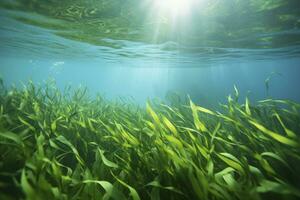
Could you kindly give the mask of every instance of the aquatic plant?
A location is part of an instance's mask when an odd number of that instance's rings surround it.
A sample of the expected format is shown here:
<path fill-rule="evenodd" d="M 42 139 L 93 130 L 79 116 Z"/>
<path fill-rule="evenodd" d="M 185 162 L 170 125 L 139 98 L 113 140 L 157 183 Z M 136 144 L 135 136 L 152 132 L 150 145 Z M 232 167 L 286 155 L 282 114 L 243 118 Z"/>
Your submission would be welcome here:
<path fill-rule="evenodd" d="M 73 90 L 67 86 L 63 92 L 50 83 L 40 87 L 29 82 L 23 89 L 11 88 L 6 90 L 1 80 L 0 108 L 0 199 L 134 199 L 228 199 L 299 199 L 300 195 L 300 147 L 299 133 L 300 125 L 299 104 L 291 101 L 267 99 L 250 105 L 248 97 L 242 105 L 238 103 L 238 89 L 233 96 L 229 96 L 227 104 L 219 106 L 221 111 L 213 111 L 196 105 L 189 99 L 166 104 L 159 102 L 146 102 L 146 109 L 124 101 L 109 101 L 99 96 L 92 98 L 88 96 L 86 89 Z"/>

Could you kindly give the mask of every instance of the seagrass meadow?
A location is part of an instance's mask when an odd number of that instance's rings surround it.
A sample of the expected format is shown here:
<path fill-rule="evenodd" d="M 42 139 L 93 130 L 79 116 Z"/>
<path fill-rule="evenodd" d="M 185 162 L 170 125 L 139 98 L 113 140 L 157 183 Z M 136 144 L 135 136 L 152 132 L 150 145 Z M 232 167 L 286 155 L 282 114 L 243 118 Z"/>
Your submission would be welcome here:
<path fill-rule="evenodd" d="M 225 104 L 220 106 L 220 111 L 210 110 L 195 104 L 190 98 L 174 98 L 170 102 L 152 101 L 145 102 L 145 106 L 138 106 L 125 100 L 114 101 L 105 99 L 100 96 L 90 97 L 86 89 L 74 89 L 67 87 L 62 91 L 56 88 L 55 84 L 49 83 L 43 86 L 31 83 L 25 84 L 23 89 L 5 88 L 2 81 L 0 100 L 0 199 L 117 199 L 131 199 L 135 200 L 146 199 L 156 200 L 161 199 L 201 199 L 205 200 L 222 199 L 226 200 L 241 199 L 299 199 L 300 161 L 299 135 L 300 125 L 300 104 L 287 100 L 268 99 L 251 103 L 248 99 L 240 100 L 237 88 Z"/>

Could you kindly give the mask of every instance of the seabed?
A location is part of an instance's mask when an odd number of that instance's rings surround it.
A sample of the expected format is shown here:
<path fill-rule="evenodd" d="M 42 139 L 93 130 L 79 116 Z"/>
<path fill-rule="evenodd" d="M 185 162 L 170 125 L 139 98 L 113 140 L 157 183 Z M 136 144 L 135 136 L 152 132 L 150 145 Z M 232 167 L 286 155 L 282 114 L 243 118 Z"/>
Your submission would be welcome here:
<path fill-rule="evenodd" d="M 74 90 L 70 88 L 61 91 L 53 85 L 37 86 L 29 82 L 23 89 L 5 88 L 2 81 L 0 100 L 0 199 L 131 199 L 135 200 L 144 199 L 228 199 L 300 199 L 299 185 L 300 175 L 300 142 L 299 138 L 300 126 L 300 104 L 291 101 L 267 99 L 251 104 L 247 97 L 243 103 L 239 103 L 239 95 L 237 89 L 228 99 L 227 105 L 220 105 L 220 112 L 207 109 L 195 104 L 188 98 L 167 103 L 152 101 L 145 102 L 146 107 L 140 107 L 129 102 L 107 100 L 99 96 L 93 98 L 89 97 L 85 89 Z"/>

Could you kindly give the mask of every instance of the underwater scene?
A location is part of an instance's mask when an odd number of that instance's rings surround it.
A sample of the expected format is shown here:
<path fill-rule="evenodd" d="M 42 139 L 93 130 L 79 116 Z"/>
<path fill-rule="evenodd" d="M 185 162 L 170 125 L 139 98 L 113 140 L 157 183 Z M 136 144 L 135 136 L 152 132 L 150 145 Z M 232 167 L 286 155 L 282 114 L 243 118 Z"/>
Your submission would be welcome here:
<path fill-rule="evenodd" d="M 300 0 L 0 0 L 0 200 L 9 200 L 169 200 L 296 200 L 300 198 Z"/>

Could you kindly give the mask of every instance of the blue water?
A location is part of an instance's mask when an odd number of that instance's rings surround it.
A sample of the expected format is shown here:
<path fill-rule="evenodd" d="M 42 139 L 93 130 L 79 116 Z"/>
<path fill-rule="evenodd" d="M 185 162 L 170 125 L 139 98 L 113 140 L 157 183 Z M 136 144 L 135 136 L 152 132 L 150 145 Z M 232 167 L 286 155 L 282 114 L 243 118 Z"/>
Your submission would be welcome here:
<path fill-rule="evenodd" d="M 99 93 L 107 97 L 112 99 L 120 97 L 132 97 L 138 103 L 142 104 L 149 98 L 157 98 L 164 99 L 167 93 L 171 91 L 184 95 L 189 94 L 193 100 L 198 102 L 204 105 L 211 106 L 224 101 L 226 96 L 233 92 L 233 87 L 235 84 L 240 91 L 242 99 L 247 95 L 252 99 L 257 100 L 263 99 L 269 96 L 279 99 L 291 99 L 300 102 L 300 93 L 298 88 L 300 84 L 299 73 L 299 65 L 300 59 L 287 59 L 274 62 L 270 61 L 248 61 L 244 63 L 232 63 L 229 61 L 215 65 L 203 67 L 186 67 L 182 68 L 178 67 L 136 67 L 126 66 L 126 62 L 121 65 L 108 63 L 104 61 L 95 61 L 62 59 L 58 60 L 36 60 L 20 59 L 14 60 L 12 57 L 2 58 L 2 64 L 1 73 L 7 85 L 26 83 L 29 79 L 37 83 L 42 83 L 46 80 L 53 79 L 62 90 L 66 85 L 70 84 L 75 87 L 86 86 L 89 90 L 91 94 Z M 268 96 L 265 87 L 265 80 L 273 72 L 278 72 L 270 80 L 270 90 Z"/>
<path fill-rule="evenodd" d="M 300 59 L 299 55 L 300 49 L 297 44 L 274 48 L 257 49 L 245 48 L 228 48 L 205 46 L 181 45 L 173 41 L 169 41 L 158 44 L 148 44 L 143 42 L 122 40 L 107 38 L 99 39 L 108 43 L 114 47 L 95 45 L 73 40 L 58 36 L 53 30 L 23 23 L 10 17 L 11 11 L 1 10 L 0 19 L 0 56 L 1 62 L 0 73 L 6 85 L 15 85 L 20 86 L 30 80 L 36 83 L 43 83 L 47 80 L 51 79 L 55 80 L 59 88 L 63 88 L 70 83 L 73 87 L 86 86 L 92 95 L 99 93 L 110 99 L 114 99 L 122 97 L 129 97 L 139 104 L 144 104 L 147 99 L 154 98 L 164 99 L 169 92 L 175 92 L 183 96 L 190 95 L 193 100 L 207 106 L 215 106 L 226 100 L 226 96 L 233 92 L 234 84 L 239 89 L 242 100 L 246 95 L 253 101 L 266 98 L 289 99 L 300 102 L 300 93 L 298 88 L 300 84 Z M 299 34 L 298 29 L 282 32 L 274 32 L 273 36 L 286 34 L 286 36 Z M 265 81 L 273 72 L 277 73 L 269 81 L 270 89 L 267 95 Z M 259 34 L 251 37 L 267 37 L 271 34 Z M 29 14 L 22 12 L 16 12 L 20 16 L 26 16 Z M 40 18 L 40 15 L 32 14 L 31 18 Z M 250 39 L 245 38 L 234 42 L 239 42 Z"/>

